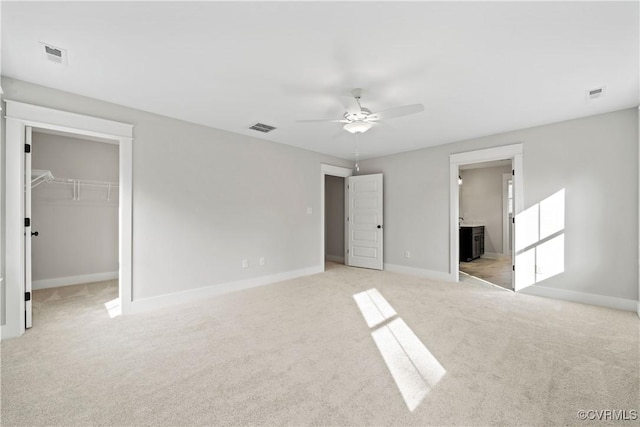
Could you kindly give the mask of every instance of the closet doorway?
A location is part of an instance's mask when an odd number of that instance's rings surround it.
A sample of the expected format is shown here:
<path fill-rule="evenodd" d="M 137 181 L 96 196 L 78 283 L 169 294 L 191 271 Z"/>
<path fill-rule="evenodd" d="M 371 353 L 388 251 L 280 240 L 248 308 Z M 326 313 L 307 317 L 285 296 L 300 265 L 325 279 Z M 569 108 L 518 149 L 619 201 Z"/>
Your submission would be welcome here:
<path fill-rule="evenodd" d="M 321 164 L 320 183 L 320 207 L 321 213 L 320 217 L 321 221 L 320 230 L 320 260 L 324 271 L 329 267 L 334 266 L 338 263 L 347 264 L 347 218 L 346 213 L 348 210 L 347 191 L 346 186 L 348 178 L 353 175 L 353 170 L 349 168 L 325 164 Z M 342 236 L 342 251 L 337 247 L 340 233 Z M 344 201 L 341 205 L 335 198 L 340 197 L 341 193 Z M 341 210 L 341 219 L 337 219 L 336 212 Z M 334 187 L 342 185 L 342 192 Z M 335 223 L 342 220 L 342 228 Z M 307 213 L 311 214 L 311 208 L 308 208 Z"/>
<path fill-rule="evenodd" d="M 32 306 L 35 323 L 47 324 L 62 316 L 81 316 L 86 310 L 100 310 L 110 317 L 120 314 L 118 273 L 119 243 L 119 148 L 117 141 L 37 128 L 33 128 L 31 135 L 31 198 L 31 260 L 30 271 L 32 287 Z M 27 318 L 27 327 L 32 326 Z"/>
<path fill-rule="evenodd" d="M 325 254 L 324 256 L 325 264 L 332 263 L 345 264 L 345 191 L 346 185 L 344 177 L 325 175 L 325 209 L 324 213 L 325 225 Z"/>
<path fill-rule="evenodd" d="M 22 336 L 25 332 L 27 321 L 31 315 L 32 304 L 31 295 L 32 289 L 31 276 L 27 277 L 27 271 L 31 273 L 31 232 L 30 219 L 31 185 L 27 185 L 31 180 L 31 157 L 29 153 L 33 128 L 69 133 L 80 137 L 101 138 L 117 143 L 119 150 L 119 295 L 118 302 L 123 314 L 130 313 L 132 309 L 132 187 L 133 161 L 133 125 L 82 114 L 5 99 L 6 113 L 4 165 L 5 179 L 5 231 L 4 235 L 5 253 L 5 279 L 2 283 L 5 303 L 4 323 L 0 328 L 2 339 Z"/>

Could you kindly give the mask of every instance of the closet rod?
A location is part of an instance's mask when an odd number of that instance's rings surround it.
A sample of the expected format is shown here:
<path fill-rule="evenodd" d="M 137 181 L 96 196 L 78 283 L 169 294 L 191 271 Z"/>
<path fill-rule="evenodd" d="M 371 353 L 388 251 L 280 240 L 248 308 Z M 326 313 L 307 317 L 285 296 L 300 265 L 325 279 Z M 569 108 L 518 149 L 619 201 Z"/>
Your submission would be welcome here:
<path fill-rule="evenodd" d="M 73 185 L 74 187 L 78 185 L 85 187 L 85 186 L 92 187 L 101 187 L 109 189 L 120 186 L 118 182 L 101 181 L 78 179 L 59 178 L 54 176 L 49 170 L 43 170 L 33 169 L 31 175 L 32 175 L 31 184 L 32 188 L 33 188 L 45 182 L 49 183 L 67 185 Z"/>

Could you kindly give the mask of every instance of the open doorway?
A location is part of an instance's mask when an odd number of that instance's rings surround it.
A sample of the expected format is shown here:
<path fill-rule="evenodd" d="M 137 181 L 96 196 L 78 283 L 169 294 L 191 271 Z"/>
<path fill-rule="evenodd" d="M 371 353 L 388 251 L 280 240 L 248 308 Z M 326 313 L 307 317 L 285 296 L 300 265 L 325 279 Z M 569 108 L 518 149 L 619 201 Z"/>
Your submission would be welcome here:
<path fill-rule="evenodd" d="M 353 176 L 353 169 L 329 165 L 321 164 L 321 183 L 320 200 L 321 212 L 320 259 L 324 268 L 327 258 L 327 254 L 334 256 L 337 261 L 340 257 L 325 250 L 327 242 L 326 219 L 326 195 L 327 176 L 341 178 L 341 181 L 333 181 L 330 185 L 335 186 L 341 184 L 344 192 L 344 202 L 342 210 L 342 216 L 344 223 L 342 235 L 344 244 L 343 255 L 343 263 L 348 266 L 383 270 L 383 177 L 382 173 Z M 334 238 L 336 246 L 339 238 Z M 311 213 L 312 209 L 308 208 L 307 212 Z"/>
<path fill-rule="evenodd" d="M 523 143 L 509 145 L 452 154 L 450 156 L 450 236 L 449 243 L 450 257 L 449 272 L 452 280 L 457 282 L 462 278 L 469 278 L 460 272 L 460 243 L 461 224 L 464 220 L 460 208 L 461 188 L 464 184 L 463 176 L 466 165 L 508 160 L 512 167 L 511 191 L 512 217 L 516 219 L 512 227 L 511 237 L 515 242 L 518 238 L 518 216 L 523 210 L 523 183 L 522 179 L 523 161 Z M 511 282 L 513 291 L 519 291 L 522 287 L 522 282 L 516 274 L 520 260 L 516 256 L 515 245 L 512 245 L 510 252 L 511 258 Z M 482 218 L 464 218 L 468 220 L 467 225 L 475 225 L 482 226 L 482 224 L 473 224 L 473 219 L 482 220 Z M 480 243 L 485 244 L 479 236 Z M 474 243 L 478 241 L 473 237 Z"/>
<path fill-rule="evenodd" d="M 511 242 L 513 235 L 509 226 L 513 215 L 513 198 L 512 159 L 494 161 L 467 164 L 459 166 L 459 265 L 460 277 L 467 281 L 478 280 L 490 283 L 509 290 L 513 290 Z"/>
<path fill-rule="evenodd" d="M 31 181 L 31 158 L 29 152 L 32 141 L 32 126 L 56 132 L 65 132 L 85 138 L 101 138 L 114 141 L 119 148 L 119 299 L 110 307 L 112 312 L 129 313 L 132 308 L 132 186 L 133 164 L 133 125 L 80 114 L 5 99 L 6 106 L 5 151 L 4 161 L 5 171 L 5 224 L 13 224 L 6 227 L 4 236 L 5 254 L 5 278 L 4 282 L 5 310 L 5 323 L 1 328 L 2 338 L 18 337 L 25 333 L 32 308 L 31 299 L 32 285 L 30 272 L 31 238 L 30 210 L 31 186 L 26 184 Z"/>
<path fill-rule="evenodd" d="M 347 216 L 348 206 L 347 197 L 348 193 L 346 187 L 348 177 L 353 176 L 353 169 L 325 164 L 321 164 L 320 183 L 321 232 L 320 241 L 320 260 L 325 271 L 328 267 L 339 265 L 337 263 L 347 264 Z M 336 198 L 342 194 L 342 205 Z M 342 251 L 337 247 L 342 244 Z M 336 215 L 341 211 L 340 218 Z M 337 223 L 342 221 L 342 227 Z M 342 190 L 338 189 L 341 184 Z M 340 240 L 340 234 L 342 234 L 342 239 Z M 330 225 L 326 222 L 330 220 Z"/>
<path fill-rule="evenodd" d="M 31 140 L 31 262 L 32 296 L 33 320 L 37 325 L 54 322 L 62 316 L 80 316 L 86 310 L 103 310 L 111 317 L 117 313 L 112 309 L 119 297 L 118 249 L 119 223 L 118 219 L 119 201 L 119 148 L 117 141 L 100 138 L 83 137 L 72 133 L 33 128 Z"/>
<path fill-rule="evenodd" d="M 336 176 L 325 175 L 325 209 L 324 213 L 325 223 L 325 266 L 329 263 L 345 264 L 345 178 Z"/>

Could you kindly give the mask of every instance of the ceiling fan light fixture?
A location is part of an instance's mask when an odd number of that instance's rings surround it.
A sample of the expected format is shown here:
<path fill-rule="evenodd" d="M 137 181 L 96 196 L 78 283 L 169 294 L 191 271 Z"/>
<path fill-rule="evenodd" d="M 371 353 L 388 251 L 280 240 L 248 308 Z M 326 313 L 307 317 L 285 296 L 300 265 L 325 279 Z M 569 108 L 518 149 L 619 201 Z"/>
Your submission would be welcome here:
<path fill-rule="evenodd" d="M 363 121 L 353 121 L 355 122 L 348 123 L 343 126 L 344 129 L 349 132 L 354 134 L 359 133 L 363 133 L 370 129 L 373 126 L 372 123 L 367 122 Z"/>

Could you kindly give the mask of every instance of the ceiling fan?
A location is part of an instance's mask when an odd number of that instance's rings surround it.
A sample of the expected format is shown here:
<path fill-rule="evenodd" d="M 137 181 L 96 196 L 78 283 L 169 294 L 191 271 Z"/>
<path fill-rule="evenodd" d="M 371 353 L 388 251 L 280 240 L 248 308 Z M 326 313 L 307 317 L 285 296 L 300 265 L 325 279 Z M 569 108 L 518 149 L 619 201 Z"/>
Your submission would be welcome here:
<path fill-rule="evenodd" d="M 300 120 L 297 122 L 325 122 L 344 123 L 343 128 L 349 132 L 354 133 L 364 133 L 376 124 L 383 119 L 395 118 L 412 114 L 424 111 L 424 106 L 421 104 L 415 104 L 396 107 L 391 108 L 377 112 L 373 112 L 367 108 L 361 106 L 360 101 L 362 93 L 362 89 L 356 88 L 351 91 L 352 97 L 343 96 L 340 99 L 346 110 L 341 119 L 330 120 Z"/>

